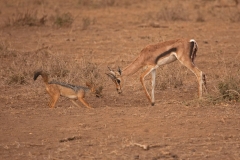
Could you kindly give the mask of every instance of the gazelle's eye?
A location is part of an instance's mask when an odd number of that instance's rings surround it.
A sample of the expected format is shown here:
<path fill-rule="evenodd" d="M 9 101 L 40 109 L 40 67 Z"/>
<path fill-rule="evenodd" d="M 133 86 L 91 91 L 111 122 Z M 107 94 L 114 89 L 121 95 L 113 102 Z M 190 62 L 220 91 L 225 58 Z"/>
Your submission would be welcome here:
<path fill-rule="evenodd" d="M 119 85 L 121 81 L 118 79 L 116 80 Z"/>

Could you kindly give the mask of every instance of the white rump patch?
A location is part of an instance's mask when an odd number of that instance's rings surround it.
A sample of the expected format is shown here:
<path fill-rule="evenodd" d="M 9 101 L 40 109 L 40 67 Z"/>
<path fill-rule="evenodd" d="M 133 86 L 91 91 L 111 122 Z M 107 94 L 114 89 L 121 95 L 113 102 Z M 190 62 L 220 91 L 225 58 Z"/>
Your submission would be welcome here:
<path fill-rule="evenodd" d="M 197 50 L 198 46 L 197 42 L 193 39 L 192 39 L 188 42 L 194 42 L 195 46 L 196 44 L 196 48 Z"/>
<path fill-rule="evenodd" d="M 195 42 L 195 43 L 197 42 L 193 39 L 192 39 L 188 42 Z"/>

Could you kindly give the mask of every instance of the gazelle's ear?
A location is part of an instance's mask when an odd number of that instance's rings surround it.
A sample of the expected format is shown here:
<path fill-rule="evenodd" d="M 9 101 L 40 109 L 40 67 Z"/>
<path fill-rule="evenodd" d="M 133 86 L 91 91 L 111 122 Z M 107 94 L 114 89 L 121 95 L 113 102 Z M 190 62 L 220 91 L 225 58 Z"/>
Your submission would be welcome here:
<path fill-rule="evenodd" d="M 121 74 L 122 72 L 119 66 L 118 67 L 118 71 L 121 76 Z"/>

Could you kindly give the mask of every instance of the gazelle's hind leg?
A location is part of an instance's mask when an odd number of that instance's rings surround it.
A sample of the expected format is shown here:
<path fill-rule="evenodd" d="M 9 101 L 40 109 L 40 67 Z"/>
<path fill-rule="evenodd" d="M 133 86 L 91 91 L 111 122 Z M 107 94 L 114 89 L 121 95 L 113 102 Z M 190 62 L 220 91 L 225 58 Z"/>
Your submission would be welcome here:
<path fill-rule="evenodd" d="M 207 86 L 206 79 L 206 75 L 204 74 L 202 74 L 203 86 L 204 86 L 203 90 L 204 89 L 206 93 L 207 91 Z"/>
<path fill-rule="evenodd" d="M 203 72 L 194 65 L 190 60 L 184 63 L 180 60 L 179 60 L 181 63 L 194 73 L 197 78 L 198 84 L 198 94 L 199 98 L 202 98 L 203 94 L 203 86 L 204 86 L 206 90 L 206 81 L 205 74 L 203 74 Z"/>

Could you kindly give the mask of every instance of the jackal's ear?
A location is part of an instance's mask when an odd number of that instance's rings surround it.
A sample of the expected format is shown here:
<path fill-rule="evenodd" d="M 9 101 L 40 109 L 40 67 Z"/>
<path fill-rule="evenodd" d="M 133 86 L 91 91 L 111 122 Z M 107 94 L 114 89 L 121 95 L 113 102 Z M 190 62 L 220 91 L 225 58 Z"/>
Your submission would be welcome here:
<path fill-rule="evenodd" d="M 99 88 L 95 90 L 95 93 L 96 97 L 101 98 L 99 97 L 103 97 L 102 93 L 103 87 L 101 86 L 99 87 L 97 87 Z"/>
<path fill-rule="evenodd" d="M 86 82 L 86 87 L 87 85 L 90 89 L 91 88 L 96 86 L 91 82 Z"/>
<path fill-rule="evenodd" d="M 99 92 L 101 93 L 103 89 L 103 86 L 99 86 L 98 89 Z"/>

